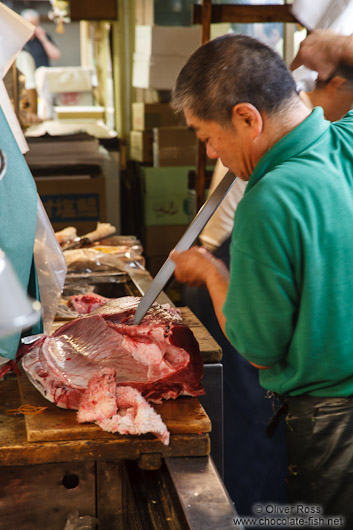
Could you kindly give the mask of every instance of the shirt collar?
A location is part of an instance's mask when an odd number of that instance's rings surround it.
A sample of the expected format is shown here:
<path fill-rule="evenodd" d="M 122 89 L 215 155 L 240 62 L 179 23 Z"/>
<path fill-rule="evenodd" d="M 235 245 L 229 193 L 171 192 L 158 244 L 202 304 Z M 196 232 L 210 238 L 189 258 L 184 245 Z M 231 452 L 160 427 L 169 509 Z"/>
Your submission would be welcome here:
<path fill-rule="evenodd" d="M 325 133 L 330 126 L 330 122 L 324 119 L 323 114 L 323 109 L 317 106 L 308 117 L 296 127 L 282 138 L 267 151 L 262 157 L 256 166 L 249 180 L 245 193 L 249 191 L 266 173 L 272 170 L 278 165 L 291 158 L 296 156 L 310 145 L 316 142 L 319 137 Z"/>

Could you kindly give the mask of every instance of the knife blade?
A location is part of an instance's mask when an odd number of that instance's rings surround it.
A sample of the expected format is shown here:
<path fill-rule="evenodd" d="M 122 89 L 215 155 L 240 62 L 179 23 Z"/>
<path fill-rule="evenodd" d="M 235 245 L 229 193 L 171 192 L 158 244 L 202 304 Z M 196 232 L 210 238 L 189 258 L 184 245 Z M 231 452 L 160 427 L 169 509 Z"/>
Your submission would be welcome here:
<path fill-rule="evenodd" d="M 237 178 L 234 174 L 228 171 L 208 199 L 200 209 L 195 217 L 175 247 L 176 251 L 184 251 L 189 249 L 217 208 L 232 187 Z M 149 288 L 143 296 L 136 310 L 133 321 L 134 325 L 138 325 L 162 290 L 173 273 L 176 264 L 168 257 L 153 280 Z"/>

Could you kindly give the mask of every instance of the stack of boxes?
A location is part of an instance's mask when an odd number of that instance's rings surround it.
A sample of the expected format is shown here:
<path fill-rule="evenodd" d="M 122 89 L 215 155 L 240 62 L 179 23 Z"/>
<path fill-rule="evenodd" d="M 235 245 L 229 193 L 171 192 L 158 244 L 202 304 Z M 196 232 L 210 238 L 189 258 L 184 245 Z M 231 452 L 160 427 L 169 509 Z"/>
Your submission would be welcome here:
<path fill-rule="evenodd" d="M 183 154 L 183 143 L 170 144 L 164 154 L 162 147 L 156 148 L 154 139 L 161 131 L 165 131 L 173 137 L 176 131 L 186 131 L 192 135 L 192 145 L 196 146 L 195 134 L 188 130 L 186 126 L 180 125 L 180 117 L 176 116 L 168 103 L 132 103 L 132 117 L 133 129 L 130 135 L 130 158 L 139 161 L 138 167 L 141 195 L 141 203 L 143 214 L 143 230 L 142 239 L 148 268 L 152 275 L 156 274 L 168 255 L 185 231 L 189 221 L 188 206 L 188 175 L 190 170 L 194 169 L 196 153 L 194 146 L 191 158 L 186 163 Z M 154 152 L 162 154 L 160 167 L 156 167 Z M 168 158 L 167 154 L 168 150 L 172 152 Z"/>
<path fill-rule="evenodd" d="M 135 51 L 133 59 L 132 86 L 140 88 L 152 88 L 156 90 L 170 90 L 173 86 L 179 72 L 192 52 L 201 44 L 201 30 L 200 26 L 186 27 L 137 25 L 135 29 Z"/>
<path fill-rule="evenodd" d="M 133 65 L 133 86 L 141 91 L 153 89 L 158 95 L 157 99 L 168 102 L 158 103 L 136 102 L 132 104 L 132 130 L 130 134 L 130 159 L 138 162 L 143 218 L 143 230 L 142 239 L 148 268 L 152 275 L 156 274 L 168 255 L 185 231 L 190 221 L 190 194 L 188 189 L 189 173 L 195 169 L 197 153 L 197 139 L 195 133 L 188 128 L 183 117 L 176 115 L 169 105 L 170 92 L 180 71 L 187 59 L 201 43 L 200 27 L 166 27 L 146 25 L 136 27 L 135 51 Z"/>
<path fill-rule="evenodd" d="M 55 231 L 59 231 L 71 225 L 75 226 L 80 235 L 95 229 L 98 221 L 102 222 L 106 221 L 106 190 L 107 182 L 103 170 L 110 160 L 109 154 L 100 144 L 97 138 L 82 132 L 82 133 L 54 136 L 47 134 L 37 137 L 27 136 L 29 150 L 24 156 L 35 180 L 38 192 Z"/>

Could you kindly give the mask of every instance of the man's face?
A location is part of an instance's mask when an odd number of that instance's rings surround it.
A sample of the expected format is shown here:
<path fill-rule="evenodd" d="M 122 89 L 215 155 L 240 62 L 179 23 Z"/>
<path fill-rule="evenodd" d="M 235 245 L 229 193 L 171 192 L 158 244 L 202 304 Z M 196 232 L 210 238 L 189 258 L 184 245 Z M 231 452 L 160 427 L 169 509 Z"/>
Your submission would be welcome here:
<path fill-rule="evenodd" d="M 35 26 L 35 28 L 40 27 L 39 26 L 40 21 L 39 17 L 31 16 L 27 16 L 26 18 L 29 22 Z M 31 37 L 30 40 L 33 40 L 36 36 L 36 32 L 37 30 L 35 29 L 34 32 Z"/>
<path fill-rule="evenodd" d="M 241 180 L 248 180 L 252 172 L 251 164 L 249 164 L 251 156 L 251 143 L 246 135 L 239 134 L 239 128 L 231 123 L 226 127 L 214 121 L 204 121 L 195 117 L 189 109 L 185 109 L 184 112 L 186 120 L 188 126 L 195 131 L 197 136 L 206 146 L 207 156 L 211 159 L 215 159 L 220 158 L 224 166 L 228 168 L 238 176 Z"/>

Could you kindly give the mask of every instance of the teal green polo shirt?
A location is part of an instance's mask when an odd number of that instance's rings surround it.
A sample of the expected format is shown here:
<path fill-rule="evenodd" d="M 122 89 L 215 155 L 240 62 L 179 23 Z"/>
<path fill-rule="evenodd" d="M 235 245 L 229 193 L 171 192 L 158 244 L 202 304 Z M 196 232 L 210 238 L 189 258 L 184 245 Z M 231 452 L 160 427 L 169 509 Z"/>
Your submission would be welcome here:
<path fill-rule="evenodd" d="M 223 309 L 226 319 L 226 332 L 234 347 L 249 361 L 269 368 L 259 371 L 261 385 L 267 389 L 283 394 L 297 395 L 307 393 L 317 396 L 342 396 L 353 395 L 353 112 L 348 113 L 341 121 L 332 124 L 324 119 L 322 109 L 317 107 L 309 117 L 272 147 L 260 160 L 250 178 L 245 194 L 236 211 L 231 246 L 231 261 L 229 290 Z"/>

